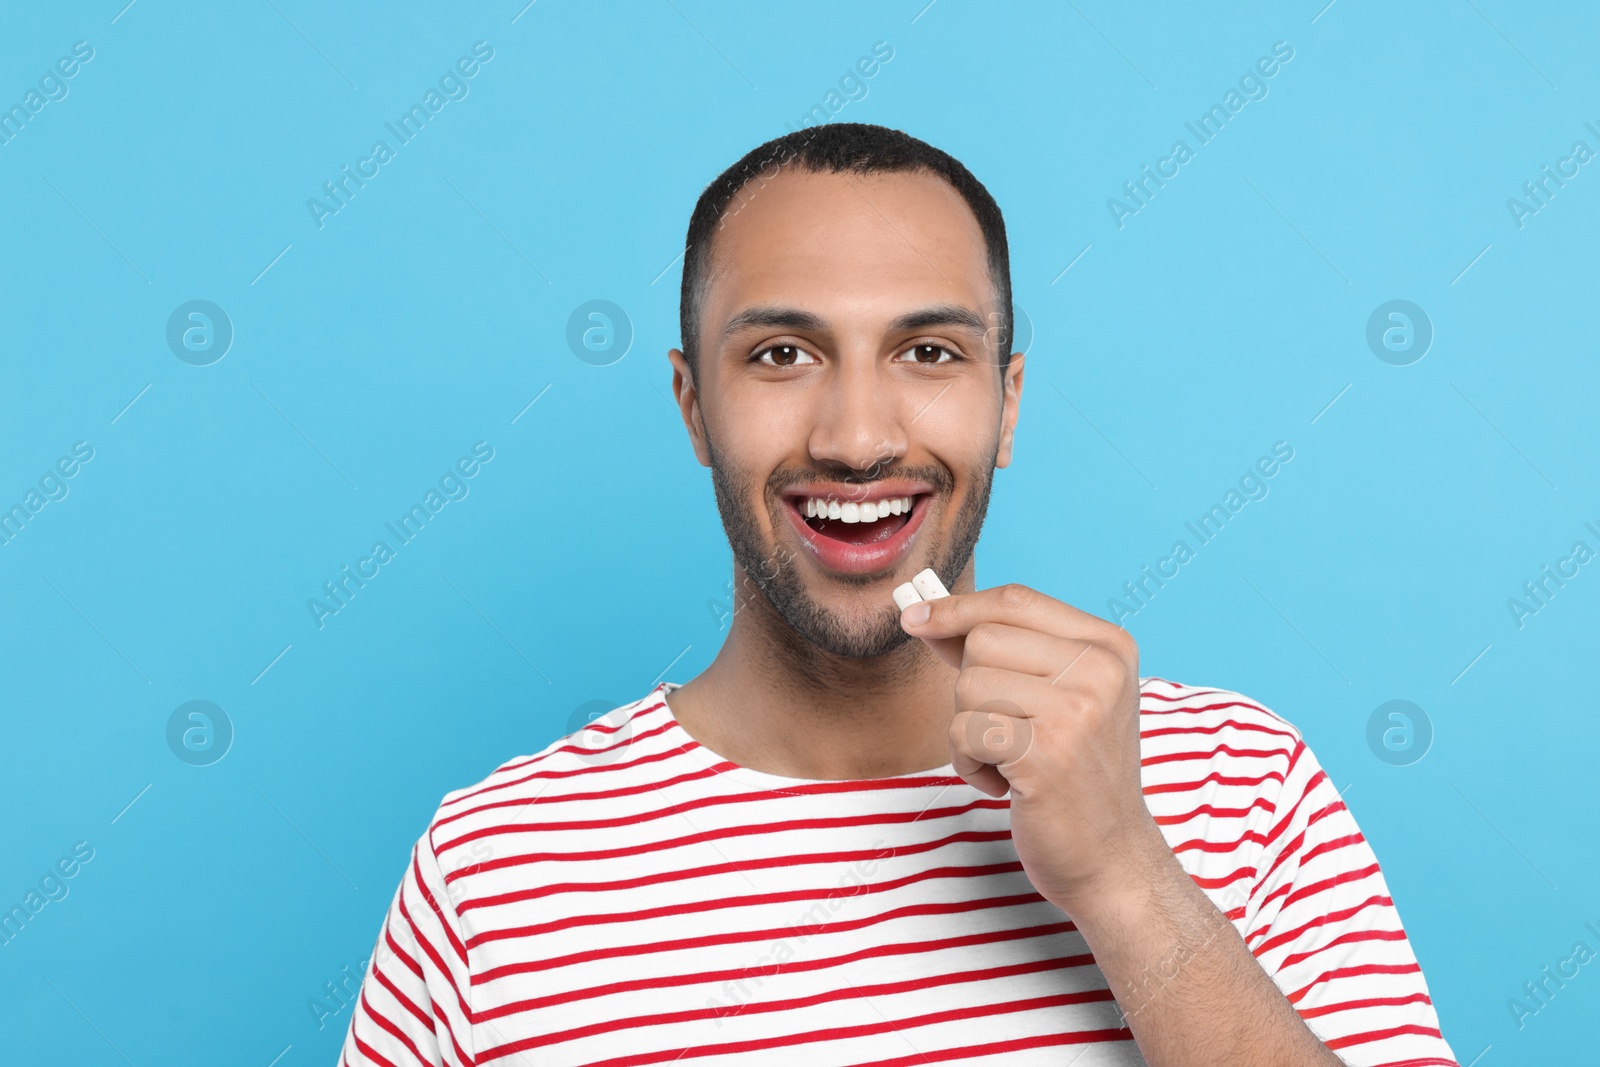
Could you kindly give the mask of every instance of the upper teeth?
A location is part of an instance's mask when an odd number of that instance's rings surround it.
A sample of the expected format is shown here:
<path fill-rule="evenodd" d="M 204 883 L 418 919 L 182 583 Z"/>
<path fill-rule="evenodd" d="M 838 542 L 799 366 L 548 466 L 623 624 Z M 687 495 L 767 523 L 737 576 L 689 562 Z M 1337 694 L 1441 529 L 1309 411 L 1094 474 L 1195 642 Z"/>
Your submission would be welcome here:
<path fill-rule="evenodd" d="M 888 516 L 908 513 L 912 508 L 913 497 L 905 496 L 861 503 L 845 502 L 830 498 L 807 497 L 804 501 L 803 512 L 806 517 L 818 517 L 839 520 L 849 523 L 864 522 L 869 523 Z"/>

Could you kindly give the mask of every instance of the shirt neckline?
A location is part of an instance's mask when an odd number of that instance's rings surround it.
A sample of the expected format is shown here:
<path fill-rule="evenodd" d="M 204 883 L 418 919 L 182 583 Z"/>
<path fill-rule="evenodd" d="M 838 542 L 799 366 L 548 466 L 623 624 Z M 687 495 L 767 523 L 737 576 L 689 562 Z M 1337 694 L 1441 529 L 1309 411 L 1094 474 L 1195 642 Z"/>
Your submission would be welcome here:
<path fill-rule="evenodd" d="M 668 716 L 670 737 L 688 753 L 692 753 L 707 768 L 718 767 L 723 777 L 754 789 L 771 790 L 795 789 L 801 787 L 825 786 L 878 785 L 885 782 L 906 781 L 914 779 L 930 779 L 923 787 L 947 788 L 949 783 L 943 780 L 952 778 L 962 782 L 950 762 L 931 769 L 903 774 L 861 779 L 815 779 L 780 776 L 741 765 L 715 752 L 699 742 L 682 727 L 666 698 L 674 689 L 681 688 L 682 684 L 662 680 L 647 697 L 646 701 L 659 701 Z"/>

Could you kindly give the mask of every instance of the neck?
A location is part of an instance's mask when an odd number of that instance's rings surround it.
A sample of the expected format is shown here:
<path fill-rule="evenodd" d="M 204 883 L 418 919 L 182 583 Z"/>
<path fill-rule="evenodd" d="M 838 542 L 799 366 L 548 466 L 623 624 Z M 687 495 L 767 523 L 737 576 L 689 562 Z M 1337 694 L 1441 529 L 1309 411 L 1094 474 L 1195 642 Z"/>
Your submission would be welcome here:
<path fill-rule="evenodd" d="M 739 765 L 779 776 L 825 780 L 868 778 L 914 773 L 940 767 L 950 761 L 948 730 L 953 714 L 953 686 L 958 673 L 914 637 L 882 657 L 841 657 L 812 644 L 796 633 L 735 563 L 736 587 L 733 620 L 724 645 L 708 669 L 672 693 L 669 702 L 675 718 L 691 736 L 711 751 Z M 975 588 L 971 561 L 950 589 L 954 594 Z"/>

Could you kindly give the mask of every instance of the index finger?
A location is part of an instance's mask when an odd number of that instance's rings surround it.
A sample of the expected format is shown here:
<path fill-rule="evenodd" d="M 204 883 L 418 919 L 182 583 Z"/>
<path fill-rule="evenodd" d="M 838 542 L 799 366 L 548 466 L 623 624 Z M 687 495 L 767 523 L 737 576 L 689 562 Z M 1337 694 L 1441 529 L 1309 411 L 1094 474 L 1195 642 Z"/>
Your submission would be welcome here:
<path fill-rule="evenodd" d="M 968 593 L 954 594 L 921 604 L 913 604 L 902 611 L 902 623 L 907 632 L 924 639 L 962 638 L 981 622 L 996 622 L 1064 637 L 1086 640 L 1103 640 L 1120 628 L 1109 622 L 1021 584 L 1010 583 Z"/>

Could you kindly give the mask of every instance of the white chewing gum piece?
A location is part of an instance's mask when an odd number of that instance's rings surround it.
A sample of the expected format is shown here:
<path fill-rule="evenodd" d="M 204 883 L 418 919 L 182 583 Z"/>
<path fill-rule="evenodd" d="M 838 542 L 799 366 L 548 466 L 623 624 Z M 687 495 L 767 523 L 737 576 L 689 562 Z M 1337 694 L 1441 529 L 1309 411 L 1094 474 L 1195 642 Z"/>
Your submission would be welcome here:
<path fill-rule="evenodd" d="M 911 583 L 922 599 L 926 601 L 946 597 L 950 595 L 934 571 L 929 567 L 912 578 Z"/>
<path fill-rule="evenodd" d="M 893 597 L 897 606 L 901 611 L 913 604 L 921 602 L 922 598 L 912 583 L 908 582 L 896 587 L 893 591 Z"/>

